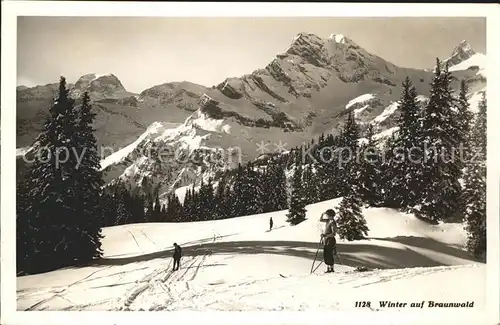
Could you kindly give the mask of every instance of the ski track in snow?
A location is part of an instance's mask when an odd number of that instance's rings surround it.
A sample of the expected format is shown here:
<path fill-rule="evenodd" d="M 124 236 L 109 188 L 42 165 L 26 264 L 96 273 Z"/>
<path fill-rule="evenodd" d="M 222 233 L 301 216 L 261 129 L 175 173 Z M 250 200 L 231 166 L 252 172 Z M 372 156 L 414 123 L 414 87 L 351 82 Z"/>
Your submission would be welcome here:
<path fill-rule="evenodd" d="M 166 266 L 161 266 L 138 281 L 136 281 L 137 285 L 127 292 L 124 297 L 118 299 L 118 306 L 111 309 L 115 310 L 136 310 L 134 303 L 140 298 L 145 295 L 149 297 L 154 296 L 157 291 L 161 291 L 169 296 L 169 301 L 173 301 L 174 297 L 170 288 L 171 284 L 177 282 L 184 283 L 183 290 L 175 292 L 177 299 L 182 299 L 190 290 L 189 281 L 195 280 L 200 268 L 203 264 L 208 256 L 212 254 L 212 250 L 203 251 L 201 255 L 195 256 L 182 263 L 182 258 L 180 263 L 188 266 L 180 266 L 178 271 L 172 271 L 173 261 L 172 257 Z M 142 304 L 136 309 L 140 310 L 159 310 L 166 307 L 155 305 L 153 297 L 150 307 Z M 150 241 L 154 243 L 142 230 L 140 230 Z M 198 253 L 200 250 L 195 249 L 194 252 Z M 215 243 L 216 236 L 213 240 Z M 142 300 L 148 301 L 147 298 Z"/>
<path fill-rule="evenodd" d="M 483 269 L 465 260 L 455 248 L 466 239 L 461 225 L 427 225 L 413 216 L 384 208 L 371 208 L 364 211 L 373 239 L 348 243 L 338 241 L 340 255 L 335 257 L 335 273 L 324 274 L 325 265 L 322 261 L 322 250 L 318 252 L 313 274 L 309 274 L 318 245 L 317 236 L 324 226 L 317 219 L 321 211 L 338 204 L 338 199 L 307 206 L 308 219 L 299 225 L 292 227 L 286 224 L 284 211 L 267 214 L 215 221 L 178 224 L 139 224 L 113 227 L 105 230 L 105 264 L 78 269 L 60 270 L 43 274 L 18 278 L 18 309 L 23 310 L 177 311 L 182 310 L 246 311 L 311 310 L 325 309 L 332 310 L 353 309 L 349 300 L 373 297 L 396 290 L 410 296 L 409 300 L 429 293 L 428 284 L 438 282 L 444 285 L 447 299 L 455 299 L 458 294 L 465 299 L 479 299 Z M 171 247 L 174 237 L 186 239 L 180 242 L 184 252 L 179 270 L 174 271 Z M 414 263 L 413 258 L 421 259 L 421 263 L 442 260 L 444 266 L 405 268 L 405 263 Z M 451 278 L 459 279 L 465 277 L 476 279 L 465 288 L 447 285 Z M 324 300 L 321 296 L 333 291 L 346 297 L 341 301 Z M 381 266 L 359 272 L 354 270 L 353 264 L 363 267 L 365 263 Z M 269 232 L 268 223 L 270 214 L 274 221 L 274 228 Z M 443 242 L 434 253 L 434 240 Z M 406 256 L 407 261 L 398 260 Z"/>

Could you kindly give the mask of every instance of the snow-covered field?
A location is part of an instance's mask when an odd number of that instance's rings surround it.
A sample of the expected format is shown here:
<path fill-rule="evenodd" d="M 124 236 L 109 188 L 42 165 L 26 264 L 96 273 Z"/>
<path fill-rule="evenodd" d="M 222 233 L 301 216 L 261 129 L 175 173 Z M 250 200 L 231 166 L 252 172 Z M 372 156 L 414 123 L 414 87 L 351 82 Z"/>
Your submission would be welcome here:
<path fill-rule="evenodd" d="M 339 256 L 336 260 L 336 273 L 324 274 L 325 265 L 320 265 L 313 275 L 309 273 L 318 245 L 319 235 L 323 225 L 319 220 L 321 212 L 340 203 L 338 199 L 307 206 L 307 220 L 296 226 L 289 226 L 285 221 L 285 211 L 217 221 L 164 224 L 138 224 L 105 228 L 103 244 L 106 257 L 95 265 L 81 268 L 72 268 L 17 278 L 17 310 L 85 310 L 89 311 L 126 310 L 156 310 L 272 311 L 355 310 L 355 301 L 372 301 L 368 311 L 410 309 L 409 304 L 425 302 L 425 311 L 437 310 L 458 315 L 477 312 L 484 307 L 485 299 L 486 267 L 470 260 L 462 248 L 466 237 L 461 224 L 448 224 L 430 225 L 410 215 L 385 208 L 366 208 L 364 212 L 370 231 L 368 240 L 349 242 L 338 241 Z M 172 242 L 180 243 L 184 253 L 180 270 L 172 272 Z M 430 300 L 437 302 L 474 302 L 473 308 L 431 308 L 427 305 Z M 383 308 L 378 303 L 382 300 L 408 302 L 407 307 Z M 370 271 L 354 272 L 357 266 L 368 267 Z M 269 217 L 274 219 L 274 229 L 269 231 Z M 322 259 L 320 250 L 316 264 Z"/>

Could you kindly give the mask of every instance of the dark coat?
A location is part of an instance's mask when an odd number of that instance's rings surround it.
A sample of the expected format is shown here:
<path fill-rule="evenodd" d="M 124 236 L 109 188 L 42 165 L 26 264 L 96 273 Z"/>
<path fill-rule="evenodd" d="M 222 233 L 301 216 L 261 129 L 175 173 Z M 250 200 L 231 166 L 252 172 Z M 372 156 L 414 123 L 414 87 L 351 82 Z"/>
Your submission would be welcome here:
<path fill-rule="evenodd" d="M 174 259 L 180 259 L 182 255 L 182 249 L 178 244 L 176 247 L 175 245 L 173 256 Z"/>

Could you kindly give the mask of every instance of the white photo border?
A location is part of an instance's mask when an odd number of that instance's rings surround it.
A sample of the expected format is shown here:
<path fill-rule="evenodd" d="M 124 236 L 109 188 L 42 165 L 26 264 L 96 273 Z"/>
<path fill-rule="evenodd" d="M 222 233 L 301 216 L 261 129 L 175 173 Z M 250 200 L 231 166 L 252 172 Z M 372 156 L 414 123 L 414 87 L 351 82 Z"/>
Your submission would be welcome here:
<path fill-rule="evenodd" d="M 227 324 L 384 324 L 496 324 L 500 322 L 499 279 L 499 215 L 499 190 L 500 172 L 499 147 L 495 141 L 499 140 L 500 89 L 499 70 L 495 60 L 500 57 L 499 36 L 500 6 L 493 4 L 456 4 L 352 3 L 268 3 L 164 2 L 44 1 L 2 1 L 2 36 L 1 105 L 3 109 L 1 115 L 1 274 L 1 323 L 9 325 L 99 324 L 177 323 Z M 16 102 L 16 60 L 17 16 L 57 16 L 212 17 L 408 17 L 486 17 L 487 21 L 488 109 L 488 133 L 487 220 L 488 224 L 487 281 L 486 291 L 488 306 L 487 314 L 478 314 L 472 320 L 442 309 L 438 311 L 398 312 L 383 311 L 379 312 L 358 311 L 354 312 L 333 311 L 317 313 L 299 312 L 57 312 L 34 311 L 26 312 L 16 310 L 15 238 L 15 198 Z"/>

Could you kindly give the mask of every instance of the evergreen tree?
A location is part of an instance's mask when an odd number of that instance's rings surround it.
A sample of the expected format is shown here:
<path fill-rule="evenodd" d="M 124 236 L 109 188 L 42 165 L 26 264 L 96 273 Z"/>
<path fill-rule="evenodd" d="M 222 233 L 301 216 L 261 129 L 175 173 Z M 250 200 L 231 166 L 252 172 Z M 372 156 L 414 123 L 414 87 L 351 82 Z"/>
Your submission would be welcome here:
<path fill-rule="evenodd" d="M 217 220 L 223 219 L 227 218 L 228 200 L 226 196 L 227 178 L 224 174 L 220 179 L 219 183 L 218 183 L 214 199 L 215 202 L 214 207 L 214 218 Z"/>
<path fill-rule="evenodd" d="M 246 167 L 245 178 L 244 177 L 243 203 L 246 208 L 246 215 L 258 214 L 263 212 L 263 196 L 262 189 L 260 181 L 261 177 L 260 176 L 259 171 L 255 170 L 253 163 L 249 162 Z"/>
<path fill-rule="evenodd" d="M 151 196 L 148 196 L 146 200 L 145 220 L 147 223 L 155 222 L 154 217 L 155 219 L 155 215 L 154 210 L 155 212 L 154 205 L 154 201 Z"/>
<path fill-rule="evenodd" d="M 131 216 L 130 217 L 129 212 L 126 206 L 125 199 L 125 198 L 123 194 L 118 194 L 117 202 L 118 202 L 117 206 L 116 217 L 115 225 L 121 225 L 128 224 Z"/>
<path fill-rule="evenodd" d="M 265 172 L 259 177 L 263 179 L 258 183 L 262 183 L 262 193 L 267 195 L 263 195 L 261 196 L 263 212 L 269 212 L 287 209 L 287 197 L 286 178 L 283 164 L 278 161 L 270 161 Z"/>
<path fill-rule="evenodd" d="M 465 80 L 462 80 L 460 86 L 460 90 L 458 98 L 457 108 L 457 112 L 455 120 L 456 126 L 458 133 L 459 138 L 457 139 L 458 145 L 462 144 L 462 147 L 465 148 L 465 155 L 461 156 L 459 151 L 457 153 L 460 158 L 458 161 L 462 165 L 459 167 L 465 168 L 465 161 L 469 158 L 467 155 L 471 148 L 470 137 L 471 132 L 470 125 L 474 117 L 470 109 L 470 105 L 467 98 L 468 88 Z"/>
<path fill-rule="evenodd" d="M 291 186 L 291 190 L 289 202 L 289 211 L 287 215 L 287 221 L 292 225 L 296 225 L 305 220 L 306 216 L 305 215 L 306 212 L 304 199 L 302 196 L 302 165 L 299 163 L 294 166 L 294 171 Z M 300 163 L 300 160 L 296 161 Z"/>
<path fill-rule="evenodd" d="M 186 221 L 186 220 L 183 207 L 178 197 L 174 191 L 167 196 L 166 219 L 169 222 L 179 222 Z M 188 221 L 192 221 L 194 220 L 190 220 Z"/>
<path fill-rule="evenodd" d="M 192 220 L 193 209 L 192 204 L 192 193 L 191 189 L 188 188 L 186 191 L 183 205 L 184 209 L 185 216 L 185 220 L 189 222 L 190 221 Z M 170 214 L 168 218 L 171 218 Z M 167 206 L 168 208 L 168 203 Z M 168 211 L 167 214 L 168 216 Z"/>
<path fill-rule="evenodd" d="M 35 220 L 27 213 L 29 202 L 27 199 L 29 194 L 29 190 L 27 187 L 27 180 L 23 179 L 17 184 L 16 191 L 16 246 L 17 268 L 17 273 L 30 272 L 32 271 L 26 267 L 33 261 L 34 256 L 36 256 L 37 244 L 35 240 L 36 228 Z"/>
<path fill-rule="evenodd" d="M 399 176 L 399 168 L 404 157 L 397 148 L 398 138 L 397 132 L 395 132 L 386 140 L 382 151 L 383 155 L 383 159 L 381 169 L 382 171 L 381 176 L 381 194 L 382 204 L 387 207 L 396 208 L 396 209 L 401 207 L 401 198 L 398 192 L 397 181 L 393 181 Z"/>
<path fill-rule="evenodd" d="M 161 208 L 162 221 L 163 219 L 165 223 L 166 222 L 172 222 L 172 220 L 168 219 L 166 208 L 166 206 L 164 203 Z"/>
<path fill-rule="evenodd" d="M 261 177 L 261 185 L 263 193 L 272 193 L 273 191 L 274 177 L 272 169 L 273 162 L 270 159 L 267 163 L 266 168 Z M 262 211 L 265 213 L 269 212 L 274 211 L 273 199 L 272 195 L 262 195 Z"/>
<path fill-rule="evenodd" d="M 229 181 L 225 189 L 225 192 L 224 196 L 226 201 L 225 202 L 225 210 L 224 217 L 226 218 L 235 217 L 234 201 L 235 201 L 233 189 L 233 185 L 232 187 L 229 183 Z"/>
<path fill-rule="evenodd" d="M 74 152 L 75 158 L 80 157 L 81 161 L 75 161 L 74 169 L 72 172 L 72 185 L 75 189 L 76 195 L 75 205 L 76 213 L 73 217 L 77 222 L 77 231 L 80 235 L 72 239 L 78 256 L 77 259 L 83 262 L 87 262 L 102 255 L 101 244 L 102 235 L 101 230 L 103 214 L 100 197 L 104 183 L 100 169 L 100 157 L 98 152 L 97 143 L 92 127 L 96 114 L 92 112 L 89 94 L 85 92 L 82 98 L 82 103 L 76 117 L 76 129 L 73 134 L 74 138 Z M 70 120 L 67 125 L 72 125 Z"/>
<path fill-rule="evenodd" d="M 212 220 L 214 219 L 215 211 L 215 199 L 214 186 L 212 178 L 209 178 L 206 188 L 206 192 L 205 197 L 206 214 L 204 220 Z"/>
<path fill-rule="evenodd" d="M 377 147 L 377 142 L 374 138 L 373 124 L 369 124 L 367 131 L 367 141 L 366 145 L 363 145 L 361 150 L 362 154 L 360 168 L 359 194 L 363 202 L 375 206 L 380 204 L 382 199 L 381 197 L 382 177 L 382 161 L 380 153 Z"/>
<path fill-rule="evenodd" d="M 364 239 L 368 234 L 369 229 L 366 223 L 366 221 L 362 213 L 362 202 L 355 191 L 350 191 L 342 200 L 338 209 L 338 220 L 337 218 L 338 234 L 340 239 L 345 239 L 349 241 Z"/>
<path fill-rule="evenodd" d="M 123 183 L 119 182 L 116 187 L 116 194 L 117 205 L 116 218 L 115 225 L 120 225 L 129 224 L 133 222 L 133 215 L 131 209 L 131 198 L 130 194 Z M 150 222 L 152 221 L 147 221 Z"/>
<path fill-rule="evenodd" d="M 115 190 L 113 186 L 107 186 L 101 197 L 101 205 L 103 208 L 103 213 L 104 217 L 103 226 L 104 227 L 114 226 L 117 218 L 118 202 L 117 198 L 115 194 Z"/>
<path fill-rule="evenodd" d="M 403 90 L 399 105 L 401 113 L 398 122 L 399 127 L 397 140 L 395 144 L 394 149 L 402 155 L 400 160 L 395 161 L 393 175 L 393 192 L 391 194 L 398 207 L 405 209 L 411 208 L 419 202 L 419 198 L 425 185 L 425 182 L 422 177 L 422 145 L 422 132 L 419 109 L 417 101 L 417 94 L 415 88 L 407 76 L 402 85 Z"/>
<path fill-rule="evenodd" d="M 233 186 L 233 205 L 232 209 L 234 212 L 234 216 L 241 216 L 262 213 L 263 205 L 261 201 L 261 193 L 260 184 L 258 184 L 258 179 L 256 173 L 253 169 L 253 165 L 249 162 L 244 169 L 241 165 L 239 165 Z"/>
<path fill-rule="evenodd" d="M 60 78 L 58 97 L 50 109 L 50 115 L 37 139 L 40 150 L 38 158 L 29 166 L 26 176 L 26 181 L 20 187 L 20 192 L 25 191 L 26 197 L 19 202 L 27 206 L 18 208 L 17 237 L 21 250 L 17 255 L 19 268 L 28 273 L 45 271 L 81 262 L 86 262 L 101 255 L 100 245 L 102 216 L 99 211 L 100 203 L 100 192 L 98 175 L 92 153 L 83 158 L 82 166 L 78 165 L 75 151 L 81 150 L 84 145 L 92 146 L 92 137 L 85 136 L 86 128 L 93 120 L 92 114 L 84 111 L 78 116 L 66 85 L 65 77 Z M 92 220 L 87 219 L 90 213 L 98 213 Z M 96 189 L 96 195 L 90 193 L 90 189 Z M 84 182 L 83 177 L 90 177 Z"/>
<path fill-rule="evenodd" d="M 304 201 L 306 205 L 318 202 L 320 202 L 318 181 L 310 163 L 304 167 L 303 178 L 303 189 Z"/>
<path fill-rule="evenodd" d="M 359 127 L 356 122 L 352 110 L 348 114 L 347 119 L 340 136 L 340 154 L 338 154 L 340 160 L 339 163 L 340 170 L 337 179 L 340 185 L 340 195 L 345 196 L 352 189 L 359 190 L 359 162 L 358 158 L 359 152 L 359 147 L 358 143 L 359 137 Z"/>
<path fill-rule="evenodd" d="M 479 105 L 479 109 L 472 132 L 472 139 L 471 144 L 473 152 L 468 161 L 465 176 L 465 213 L 466 229 L 468 234 L 467 249 L 477 258 L 485 260 L 486 256 L 487 239 L 486 216 L 486 150 L 486 121 L 486 99 L 484 95 Z"/>
<path fill-rule="evenodd" d="M 317 162 L 314 166 L 316 170 L 316 178 L 318 181 L 319 201 L 331 199 L 338 196 L 343 185 L 339 181 L 341 170 L 339 167 L 341 148 L 339 148 L 340 142 L 340 136 L 334 137 L 331 133 L 330 135 L 321 137 L 314 151 L 314 156 Z"/>
<path fill-rule="evenodd" d="M 145 222 L 145 204 L 144 197 L 140 195 L 138 195 L 134 200 L 134 208 L 133 213 L 134 219 L 136 223 L 141 223 Z"/>
<path fill-rule="evenodd" d="M 458 145 L 457 141 L 459 137 L 452 106 L 454 101 L 450 84 L 452 79 L 446 63 L 443 71 L 440 70 L 440 63 L 438 58 L 434 79 L 431 85 L 431 94 L 429 102 L 424 111 L 422 132 L 426 158 L 423 161 L 422 179 L 427 182 L 422 191 L 420 212 L 426 217 L 434 221 L 441 220 L 450 220 L 456 217 L 460 209 L 461 187 L 459 181 L 461 174 L 460 165 L 455 157 L 455 152 Z"/>
<path fill-rule="evenodd" d="M 274 188 L 272 197 L 273 199 L 273 203 L 274 211 L 279 211 L 283 210 L 287 208 L 287 184 L 284 165 L 278 162 L 272 166 L 272 176 Z"/>
<path fill-rule="evenodd" d="M 161 212 L 161 206 L 158 195 L 156 195 L 155 200 L 153 211 L 153 222 L 162 222 L 163 220 Z"/>
<path fill-rule="evenodd" d="M 175 218 L 173 209 L 172 200 L 172 195 L 169 193 L 167 196 L 166 201 L 165 216 L 165 220 L 167 220 L 167 222 L 177 222 L 176 218 Z"/>

